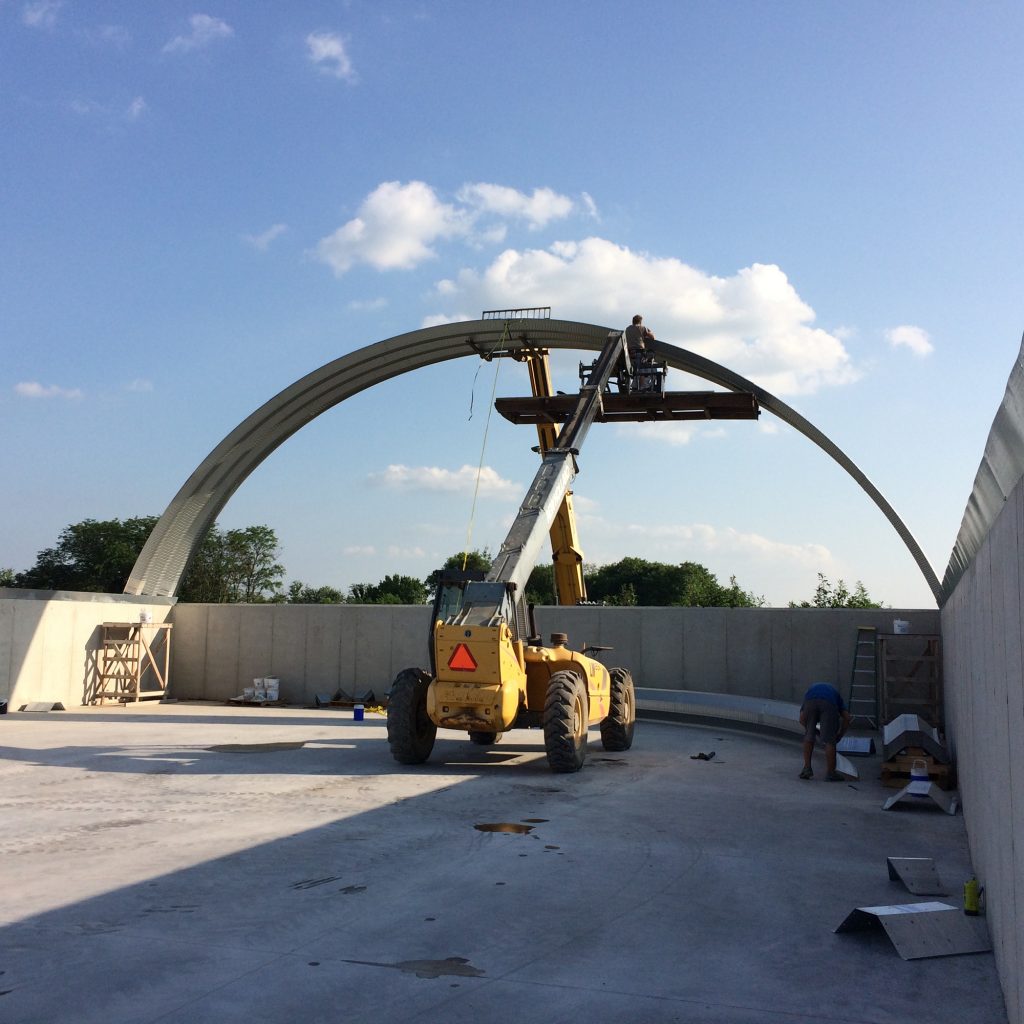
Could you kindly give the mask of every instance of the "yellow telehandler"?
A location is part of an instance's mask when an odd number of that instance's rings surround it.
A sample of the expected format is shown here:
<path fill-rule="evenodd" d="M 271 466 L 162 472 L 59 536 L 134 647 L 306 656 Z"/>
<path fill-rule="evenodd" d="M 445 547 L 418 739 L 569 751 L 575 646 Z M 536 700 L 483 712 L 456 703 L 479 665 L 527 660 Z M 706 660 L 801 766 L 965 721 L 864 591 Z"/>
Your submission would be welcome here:
<path fill-rule="evenodd" d="M 548 763 L 555 772 L 579 771 L 586 757 L 588 727 L 599 724 L 604 749 L 623 752 L 632 745 L 635 714 L 634 683 L 627 669 L 606 667 L 590 656 L 601 648 L 572 651 L 564 633 L 553 633 L 546 647 L 536 630 L 532 607 L 525 602 L 526 583 L 538 559 L 546 533 L 551 536 L 560 603 L 576 603 L 585 598 L 580 556 L 576 542 L 570 487 L 576 471 L 575 458 L 590 427 L 601 410 L 602 397 L 610 379 L 629 365 L 622 334 L 615 330 L 588 371 L 581 366 L 581 391 L 560 433 L 550 423 L 538 424 L 542 463 L 489 573 L 445 573 L 434 598 L 430 646 L 432 671 L 408 668 L 397 675 L 389 695 L 387 721 L 389 746 L 395 759 L 402 764 L 421 764 L 431 755 L 438 727 L 466 731 L 473 743 L 492 745 L 510 728 L 542 726 Z M 535 396 L 551 396 L 546 352 L 524 350 L 517 354 L 528 362 Z"/>

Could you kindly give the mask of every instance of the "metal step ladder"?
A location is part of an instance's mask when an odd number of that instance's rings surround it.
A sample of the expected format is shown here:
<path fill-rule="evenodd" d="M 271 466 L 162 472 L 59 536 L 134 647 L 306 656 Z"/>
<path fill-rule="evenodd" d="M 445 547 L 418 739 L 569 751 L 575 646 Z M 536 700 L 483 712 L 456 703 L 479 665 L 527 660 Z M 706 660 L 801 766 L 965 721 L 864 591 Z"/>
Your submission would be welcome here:
<path fill-rule="evenodd" d="M 848 703 L 848 710 L 855 724 L 858 719 L 866 721 L 871 728 L 879 729 L 879 719 L 877 653 L 876 637 L 877 633 L 876 627 L 859 627 L 855 646 Z"/>

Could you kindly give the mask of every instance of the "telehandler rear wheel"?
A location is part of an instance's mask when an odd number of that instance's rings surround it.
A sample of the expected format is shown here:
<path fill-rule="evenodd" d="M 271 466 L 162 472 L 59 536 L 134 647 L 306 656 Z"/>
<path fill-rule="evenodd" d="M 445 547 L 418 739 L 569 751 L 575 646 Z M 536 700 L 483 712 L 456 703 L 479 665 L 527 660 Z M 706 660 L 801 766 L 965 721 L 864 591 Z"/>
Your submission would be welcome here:
<path fill-rule="evenodd" d="M 425 762 L 431 753 L 436 737 L 436 726 L 429 717 L 426 710 L 426 697 L 431 678 L 429 674 L 421 669 L 412 668 L 401 671 L 394 681 L 388 698 L 387 717 L 387 732 L 389 745 L 394 759 L 402 764 L 419 764 Z"/>
<path fill-rule="evenodd" d="M 633 739 L 635 716 L 635 691 L 631 675 L 627 670 L 620 668 L 613 668 L 610 672 L 611 681 L 609 714 L 600 723 L 601 738 L 604 749 L 608 751 L 624 751 L 630 749 Z"/>
<path fill-rule="evenodd" d="M 543 716 L 543 727 L 547 759 L 552 770 L 559 773 L 577 772 L 585 761 L 587 749 L 588 701 L 586 689 L 582 679 L 573 672 L 561 671 L 552 675 L 549 680 Z"/>
<path fill-rule="evenodd" d="M 495 732 L 469 731 L 469 739 L 475 744 L 483 746 L 490 746 L 499 742 L 501 738 L 502 734 Z"/>

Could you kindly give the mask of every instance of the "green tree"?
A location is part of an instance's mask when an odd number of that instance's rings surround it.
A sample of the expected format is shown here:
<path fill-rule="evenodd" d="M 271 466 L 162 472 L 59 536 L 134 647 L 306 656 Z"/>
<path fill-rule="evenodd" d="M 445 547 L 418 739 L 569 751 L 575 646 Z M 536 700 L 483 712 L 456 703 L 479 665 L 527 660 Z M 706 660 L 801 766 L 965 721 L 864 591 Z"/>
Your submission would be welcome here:
<path fill-rule="evenodd" d="M 87 519 L 63 528 L 55 546 L 39 552 L 35 565 L 27 571 L 15 575 L 13 585 L 21 588 L 112 593 L 122 592 L 132 569 L 157 520 L 155 515 L 102 521 Z M 178 589 L 179 600 L 186 602 L 221 602 L 264 599 L 264 595 L 279 589 L 283 568 L 275 562 L 278 544 L 274 530 L 264 526 L 221 532 L 214 524 L 203 539 Z"/>
<path fill-rule="evenodd" d="M 157 519 L 151 516 L 101 521 L 90 519 L 64 527 L 55 546 L 40 551 L 34 567 L 16 575 L 16 586 L 33 589 L 112 593 L 122 592 L 131 570 Z"/>
<path fill-rule="evenodd" d="M 882 604 L 872 599 L 861 581 L 857 581 L 852 593 L 843 580 L 839 579 L 834 586 L 823 573 L 818 573 L 818 583 L 812 601 L 790 602 L 789 607 L 810 608 L 881 608 Z"/>
<path fill-rule="evenodd" d="M 542 605 L 554 605 L 556 601 L 554 578 L 554 563 L 544 563 L 536 566 L 528 579 L 526 589 L 526 597 L 527 603 Z"/>
<path fill-rule="evenodd" d="M 284 567 L 276 562 L 279 546 L 275 531 L 264 525 L 228 530 L 224 535 L 223 545 L 225 573 L 232 601 L 247 603 L 262 602 L 275 595 L 281 589 Z"/>
<path fill-rule="evenodd" d="M 589 574 L 587 580 L 588 599 L 610 604 L 652 606 L 755 607 L 764 601 L 741 589 L 733 576 L 728 587 L 723 587 L 706 567 L 692 561 L 675 565 L 628 557 L 617 562 L 598 567 Z"/>
<path fill-rule="evenodd" d="M 388 575 L 377 584 L 359 583 L 350 586 L 346 602 L 353 604 L 422 604 L 426 602 L 429 593 L 424 582 L 414 577 L 403 575 Z"/>
<path fill-rule="evenodd" d="M 307 586 L 298 580 L 294 580 L 289 586 L 286 599 L 288 603 L 303 604 L 340 604 L 345 602 L 345 598 L 341 591 L 329 586 L 323 586 L 316 588 Z"/>
<path fill-rule="evenodd" d="M 435 570 L 423 581 L 428 593 L 432 595 L 435 593 L 443 571 L 452 570 L 482 571 L 486 573 L 490 570 L 493 559 L 488 549 L 474 550 L 467 553 L 459 552 L 448 557 L 440 568 Z"/>
<path fill-rule="evenodd" d="M 13 569 L 3 568 L 0 571 L 0 587 L 5 587 L 10 588 L 16 586 L 16 576 Z"/>

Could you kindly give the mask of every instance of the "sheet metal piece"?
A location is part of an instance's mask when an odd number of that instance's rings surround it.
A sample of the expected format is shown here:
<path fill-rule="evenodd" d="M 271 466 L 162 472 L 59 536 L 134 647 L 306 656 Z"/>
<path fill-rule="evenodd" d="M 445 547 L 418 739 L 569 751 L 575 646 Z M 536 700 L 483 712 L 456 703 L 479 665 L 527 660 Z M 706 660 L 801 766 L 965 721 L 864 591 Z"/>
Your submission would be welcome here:
<path fill-rule="evenodd" d="M 891 880 L 902 882 L 913 895 L 948 895 L 947 889 L 941 884 L 933 858 L 913 857 L 887 857 L 888 874 Z"/>
<path fill-rule="evenodd" d="M 882 810 L 888 810 L 902 801 L 913 804 L 930 799 L 949 815 L 956 815 L 959 799 L 957 791 L 950 792 L 944 791 L 937 785 L 929 781 L 912 781 L 905 787 L 886 800 L 882 806 Z"/>
<path fill-rule="evenodd" d="M 855 908 L 834 931 L 838 933 L 883 928 L 902 959 L 907 960 L 990 951 L 992 947 L 984 919 L 964 915 L 956 907 L 940 902 L 919 903 Z"/>
<path fill-rule="evenodd" d="M 868 756 L 876 753 L 874 739 L 871 737 L 855 737 L 845 736 L 837 745 L 837 753 L 844 754 L 850 756 Z"/>
<path fill-rule="evenodd" d="M 394 377 L 447 360 L 495 352 L 499 349 L 535 347 L 596 351 L 602 349 L 610 328 L 568 321 L 533 319 L 513 322 L 509 331 L 500 320 L 469 321 L 420 329 L 351 352 L 323 366 L 290 385 L 246 418 L 213 449 L 179 490 L 155 526 L 126 583 L 125 594 L 172 597 L 206 533 L 232 495 L 262 461 L 293 434 L 327 410 L 366 389 Z M 897 531 L 938 601 L 942 592 L 934 571 L 915 538 L 879 490 L 839 447 L 795 410 L 759 386 L 718 363 L 665 342 L 656 341 L 651 345 L 654 355 L 674 367 L 732 391 L 751 393 L 759 404 L 811 440 L 853 477 Z"/>
<path fill-rule="evenodd" d="M 937 731 L 918 715 L 912 714 L 902 714 L 883 726 L 883 756 L 886 761 L 895 756 L 908 746 L 920 747 L 942 764 L 950 763 L 951 757 L 945 745 L 941 742 Z"/>

